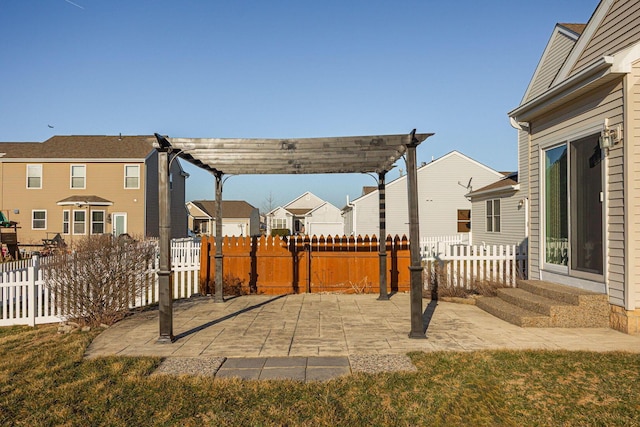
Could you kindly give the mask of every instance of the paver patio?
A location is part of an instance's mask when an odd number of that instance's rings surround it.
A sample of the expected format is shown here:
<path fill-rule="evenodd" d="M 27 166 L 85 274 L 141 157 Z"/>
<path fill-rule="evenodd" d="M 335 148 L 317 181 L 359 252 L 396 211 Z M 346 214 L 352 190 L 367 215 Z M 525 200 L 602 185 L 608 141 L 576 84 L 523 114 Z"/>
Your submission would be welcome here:
<path fill-rule="evenodd" d="M 375 295 L 305 294 L 278 296 L 253 295 L 231 298 L 222 303 L 214 303 L 212 299 L 204 297 L 174 302 L 174 333 L 177 339 L 171 344 L 158 344 L 158 312 L 152 310 L 134 315 L 106 330 L 96 338 L 86 351 L 86 357 L 114 355 L 176 357 L 288 357 L 346 356 L 368 354 L 404 354 L 411 351 L 465 351 L 489 349 L 529 349 L 615 351 L 640 352 L 640 337 L 627 335 L 608 328 L 521 328 L 503 321 L 471 305 L 423 300 L 426 339 L 409 339 L 410 307 L 409 294 L 397 293 L 388 301 L 378 301 Z"/>

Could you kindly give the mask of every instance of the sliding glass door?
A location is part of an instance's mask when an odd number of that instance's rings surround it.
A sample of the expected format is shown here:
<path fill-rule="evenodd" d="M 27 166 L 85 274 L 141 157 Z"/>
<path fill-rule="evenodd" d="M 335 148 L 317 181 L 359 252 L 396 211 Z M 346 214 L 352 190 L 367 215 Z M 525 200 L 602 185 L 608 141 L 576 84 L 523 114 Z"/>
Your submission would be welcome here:
<path fill-rule="evenodd" d="M 602 195 L 602 159 L 598 141 L 599 133 L 587 137 L 571 141 L 565 144 L 548 149 L 543 152 L 544 172 L 544 240 L 545 268 L 587 278 L 595 278 L 603 274 L 603 218 Z"/>
<path fill-rule="evenodd" d="M 603 275 L 603 241 L 602 184 L 601 150 L 598 141 L 598 134 L 570 142 L 571 174 L 571 257 L 571 270 L 600 275 Z"/>
<path fill-rule="evenodd" d="M 568 229 L 567 162 L 567 148 L 565 144 L 545 151 L 545 242 L 545 263 L 553 265 L 566 267 L 568 263 Z"/>

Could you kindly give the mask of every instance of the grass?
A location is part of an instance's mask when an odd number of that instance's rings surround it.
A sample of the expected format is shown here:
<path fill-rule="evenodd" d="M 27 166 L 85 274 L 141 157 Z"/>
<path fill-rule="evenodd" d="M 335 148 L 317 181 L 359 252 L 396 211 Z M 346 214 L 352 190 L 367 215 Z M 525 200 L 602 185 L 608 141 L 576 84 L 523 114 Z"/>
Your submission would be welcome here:
<path fill-rule="evenodd" d="M 57 335 L 55 326 L 33 328 L 23 327 L 0 328 L 0 425 L 56 426 L 93 425 L 125 426 L 164 425 L 199 426 L 275 425 L 286 426 L 346 425 L 351 426 L 406 425 L 502 425 L 506 426 L 565 425 L 640 425 L 640 355 L 623 353 L 524 351 L 506 351 L 415 353 L 410 355 L 418 369 L 417 373 L 356 374 L 328 382 L 303 384 L 290 381 L 247 381 L 192 377 L 150 376 L 161 360 L 156 358 L 112 357 L 85 361 L 82 357 L 86 347 L 98 332 Z"/>

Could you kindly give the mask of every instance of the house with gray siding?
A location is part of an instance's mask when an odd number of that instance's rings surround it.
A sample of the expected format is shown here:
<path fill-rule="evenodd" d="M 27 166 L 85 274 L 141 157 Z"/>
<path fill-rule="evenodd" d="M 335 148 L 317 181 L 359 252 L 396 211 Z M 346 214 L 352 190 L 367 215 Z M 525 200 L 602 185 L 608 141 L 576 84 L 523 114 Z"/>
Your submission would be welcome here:
<path fill-rule="evenodd" d="M 421 238 L 468 233 L 474 230 L 476 225 L 471 219 L 471 201 L 465 196 L 475 188 L 480 188 L 490 184 L 504 176 L 500 173 L 472 159 L 457 151 L 453 151 L 418 168 L 417 172 L 419 216 L 419 229 Z M 342 210 L 345 224 L 345 234 L 357 236 L 379 236 L 379 190 L 370 188 L 362 196 L 348 203 Z M 386 184 L 385 190 L 386 210 L 386 230 L 388 235 L 409 235 L 407 189 L 407 176 L 404 175 Z"/>
<path fill-rule="evenodd" d="M 640 334 L 640 259 L 637 255 L 640 248 L 640 181 L 634 177 L 640 176 L 640 37 L 640 0 L 601 0 L 586 26 L 559 24 L 554 31 L 532 80 L 519 106 L 508 113 L 512 124 L 518 130 L 519 158 L 519 189 L 527 199 L 529 250 L 528 277 L 608 294 L 611 309 L 611 326 L 627 333 Z"/>
<path fill-rule="evenodd" d="M 472 203 L 471 216 L 471 221 L 474 226 L 473 230 L 474 244 L 479 245 L 516 245 L 526 252 L 527 239 L 526 222 L 527 200 L 521 191 L 518 181 L 518 173 L 512 173 L 493 183 L 467 194 Z"/>

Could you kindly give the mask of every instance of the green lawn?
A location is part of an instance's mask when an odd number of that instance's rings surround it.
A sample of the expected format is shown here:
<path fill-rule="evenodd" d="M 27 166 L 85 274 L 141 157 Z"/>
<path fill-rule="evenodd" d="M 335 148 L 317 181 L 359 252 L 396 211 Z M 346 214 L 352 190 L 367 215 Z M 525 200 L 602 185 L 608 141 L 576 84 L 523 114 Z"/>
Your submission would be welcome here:
<path fill-rule="evenodd" d="M 386 425 L 512 425 L 516 426 L 549 425 L 640 425 L 640 355 L 619 353 L 562 352 L 530 351 L 524 352 L 500 351 L 461 353 L 413 353 L 411 356 L 419 372 L 370 375 L 358 374 L 323 383 L 306 384 L 287 381 L 260 382 L 191 377 L 149 376 L 161 361 L 155 358 L 113 357 L 87 361 L 82 359 L 83 351 L 97 332 L 58 335 L 55 326 L 33 328 L 21 327 L 0 328 L 0 425 L 52 426 L 56 425 L 102 425 L 117 426 L 168 425 L 289 425 L 371 426 Z"/>

